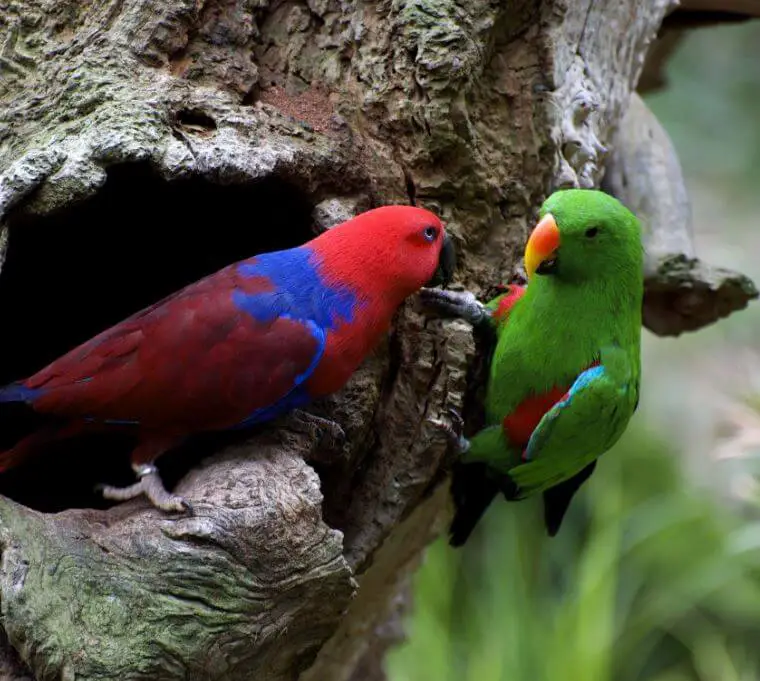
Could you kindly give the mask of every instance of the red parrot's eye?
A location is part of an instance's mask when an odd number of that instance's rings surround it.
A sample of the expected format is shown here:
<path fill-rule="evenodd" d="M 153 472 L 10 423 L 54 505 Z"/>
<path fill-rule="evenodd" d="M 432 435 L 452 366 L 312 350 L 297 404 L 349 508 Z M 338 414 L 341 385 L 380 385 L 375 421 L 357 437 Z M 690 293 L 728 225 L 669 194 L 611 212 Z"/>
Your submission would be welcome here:
<path fill-rule="evenodd" d="M 428 241 L 431 242 L 435 240 L 438 234 L 438 230 L 433 226 L 429 226 L 424 228 L 423 233 L 424 238 Z"/>

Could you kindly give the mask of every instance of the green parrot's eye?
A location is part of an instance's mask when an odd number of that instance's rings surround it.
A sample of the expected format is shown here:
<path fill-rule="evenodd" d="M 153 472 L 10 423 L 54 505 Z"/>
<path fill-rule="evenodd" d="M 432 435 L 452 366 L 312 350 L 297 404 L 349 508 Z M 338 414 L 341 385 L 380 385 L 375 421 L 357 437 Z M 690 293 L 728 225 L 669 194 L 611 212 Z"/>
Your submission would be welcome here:
<path fill-rule="evenodd" d="M 591 227 L 585 231 L 585 236 L 589 238 L 593 238 L 597 235 L 599 231 L 598 227 Z"/>

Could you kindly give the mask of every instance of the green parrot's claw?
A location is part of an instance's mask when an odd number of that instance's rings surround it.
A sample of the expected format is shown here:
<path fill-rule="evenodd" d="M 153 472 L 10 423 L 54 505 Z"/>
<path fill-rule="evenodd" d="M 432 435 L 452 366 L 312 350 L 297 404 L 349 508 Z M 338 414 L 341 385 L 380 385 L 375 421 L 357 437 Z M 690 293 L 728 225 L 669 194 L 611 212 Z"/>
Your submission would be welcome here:
<path fill-rule="evenodd" d="M 464 425 L 464 419 L 456 409 L 449 407 L 447 411 L 457 431 L 460 435 L 463 433 Z"/>
<path fill-rule="evenodd" d="M 459 455 L 466 453 L 469 449 L 470 445 L 469 440 L 464 437 L 462 433 L 464 425 L 464 422 L 460 414 L 452 408 L 447 410 L 452 422 L 451 424 L 439 419 L 428 419 L 429 422 L 444 432 L 447 436 L 451 444 Z"/>
<path fill-rule="evenodd" d="M 479 325 L 490 318 L 491 314 L 487 307 L 478 300 L 473 293 L 466 291 L 453 291 L 436 289 L 422 288 L 420 292 L 420 297 L 425 304 L 443 315 L 461 318 L 474 326 Z"/>

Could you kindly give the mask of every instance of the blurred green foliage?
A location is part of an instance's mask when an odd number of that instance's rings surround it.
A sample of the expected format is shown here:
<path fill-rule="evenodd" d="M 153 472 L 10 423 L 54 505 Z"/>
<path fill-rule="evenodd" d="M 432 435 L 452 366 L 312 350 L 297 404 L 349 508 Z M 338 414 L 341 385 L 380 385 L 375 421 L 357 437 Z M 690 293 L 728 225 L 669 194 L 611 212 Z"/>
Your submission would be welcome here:
<path fill-rule="evenodd" d="M 685 469 L 684 460 L 699 459 L 707 478 L 721 479 L 720 467 L 734 471 L 736 466 L 712 458 L 711 419 L 716 391 L 710 377 L 698 378 L 708 362 L 736 362 L 736 347 L 757 348 L 758 310 L 751 309 L 702 332 L 666 341 L 646 335 L 642 406 L 621 442 L 603 458 L 593 477 L 576 499 L 558 537 L 550 541 L 543 533 L 539 501 L 495 502 L 464 549 L 450 549 L 443 537 L 431 546 L 415 579 L 414 610 L 407 623 L 408 641 L 388 655 L 386 667 L 390 681 L 746 681 L 760 678 L 760 516 L 752 497 L 726 502 L 708 485 L 698 485 Z M 712 262 L 740 269 L 755 277 L 760 273 L 758 232 L 752 220 L 760 204 L 756 171 L 760 164 L 760 21 L 697 31 L 688 36 L 669 65 L 669 89 L 647 99 L 677 145 L 694 205 L 698 249 Z M 737 399 L 760 411 L 760 401 L 749 388 L 732 385 Z M 756 474 L 751 462 L 744 469 Z"/>
<path fill-rule="evenodd" d="M 389 656 L 387 668 L 392 681 L 607 681 L 745 680 L 760 678 L 760 654 L 755 650 L 760 631 L 760 523 L 734 514 L 696 487 L 684 483 L 678 460 L 671 455 L 667 445 L 633 427 L 596 472 L 585 493 L 577 498 L 566 525 L 554 541 L 543 536 L 539 503 L 495 504 L 464 550 L 454 551 L 441 539 L 432 546 L 415 581 L 415 612 L 409 626 L 409 641 Z"/>

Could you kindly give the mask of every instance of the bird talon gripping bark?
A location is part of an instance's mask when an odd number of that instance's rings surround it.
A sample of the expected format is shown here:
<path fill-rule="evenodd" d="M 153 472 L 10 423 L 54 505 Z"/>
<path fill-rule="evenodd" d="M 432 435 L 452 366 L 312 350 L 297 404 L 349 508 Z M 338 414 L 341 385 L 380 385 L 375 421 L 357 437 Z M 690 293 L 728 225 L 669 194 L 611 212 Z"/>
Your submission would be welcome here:
<path fill-rule="evenodd" d="M 342 449 L 346 442 L 346 434 L 342 427 L 335 421 L 296 408 L 291 414 L 291 424 L 295 430 L 312 434 L 318 434 L 323 438 L 327 438 L 330 449 Z"/>
<path fill-rule="evenodd" d="M 192 513 L 192 505 L 183 497 L 169 493 L 165 488 L 160 478 L 157 468 L 151 464 L 142 464 L 133 467 L 139 479 L 138 483 L 125 487 L 117 487 L 106 485 L 97 486 L 104 498 L 119 501 L 126 501 L 144 494 L 154 507 L 167 512 L 181 512 Z"/>
<path fill-rule="evenodd" d="M 468 291 L 456 291 L 422 288 L 420 292 L 420 297 L 425 304 L 442 314 L 462 318 L 473 326 L 477 326 L 489 320 L 491 313 L 485 305 L 476 299 L 474 294 Z"/>
<path fill-rule="evenodd" d="M 462 433 L 464 422 L 460 414 L 452 408 L 447 410 L 453 423 L 451 424 L 441 420 L 431 418 L 427 420 L 433 425 L 444 432 L 447 436 L 451 445 L 455 450 L 458 455 L 464 454 L 469 450 L 470 444 L 468 439 L 464 437 Z"/>

